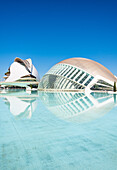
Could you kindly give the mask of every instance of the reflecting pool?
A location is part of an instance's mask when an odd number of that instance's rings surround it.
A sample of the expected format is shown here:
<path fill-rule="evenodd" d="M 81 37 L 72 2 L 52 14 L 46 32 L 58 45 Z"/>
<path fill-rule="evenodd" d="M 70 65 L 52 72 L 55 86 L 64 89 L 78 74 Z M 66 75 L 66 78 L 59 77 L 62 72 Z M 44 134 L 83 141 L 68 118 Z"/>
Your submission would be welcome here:
<path fill-rule="evenodd" d="M 113 170 L 117 169 L 117 100 L 117 96 L 112 94 L 104 93 L 93 93 L 89 94 L 79 93 L 60 92 L 56 93 L 44 92 L 38 92 L 34 91 L 28 93 L 24 90 L 9 90 L 7 91 L 0 91 L 0 170 L 37 170 L 88 170 Z"/>

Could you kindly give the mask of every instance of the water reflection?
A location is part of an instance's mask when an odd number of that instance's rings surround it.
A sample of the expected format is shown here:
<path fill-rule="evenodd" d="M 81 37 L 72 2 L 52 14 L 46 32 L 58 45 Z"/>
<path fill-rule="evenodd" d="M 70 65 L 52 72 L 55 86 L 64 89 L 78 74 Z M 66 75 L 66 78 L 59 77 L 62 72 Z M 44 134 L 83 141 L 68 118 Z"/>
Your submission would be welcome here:
<path fill-rule="evenodd" d="M 4 92 L 6 93 L 0 93 L 0 97 L 3 97 L 4 99 L 5 104 L 8 105 L 10 111 L 15 117 L 19 118 L 23 118 L 23 117 L 27 118 L 31 118 L 32 114 L 35 110 L 38 104 L 38 103 L 40 99 L 48 110 L 59 118 L 66 121 L 76 122 L 80 122 L 80 123 L 94 120 L 100 117 L 109 112 L 112 108 L 116 106 L 116 95 L 105 93 L 93 93 L 86 95 L 85 93 L 65 92 L 54 93 L 44 92 L 28 92 L 28 94 L 25 90 L 21 89 L 23 90 L 9 90 Z"/>
<path fill-rule="evenodd" d="M 18 118 L 22 118 L 23 117 L 27 118 L 31 118 L 32 114 L 35 110 L 37 106 L 38 102 L 37 100 L 38 94 L 37 92 L 26 93 L 25 90 L 7 90 L 9 91 L 5 91 L 5 93 L 0 93 L 0 97 L 3 97 L 4 99 L 5 104 L 8 105 L 9 109 L 12 114 Z"/>
<path fill-rule="evenodd" d="M 115 105 L 116 107 L 116 95 L 105 93 L 92 93 L 87 95 L 83 93 L 49 93 L 41 92 L 43 93 L 39 93 L 40 98 L 47 108 L 59 118 L 67 121 L 78 122 L 82 123 L 83 122 L 87 122 L 98 118 L 104 115 L 110 111 Z"/>

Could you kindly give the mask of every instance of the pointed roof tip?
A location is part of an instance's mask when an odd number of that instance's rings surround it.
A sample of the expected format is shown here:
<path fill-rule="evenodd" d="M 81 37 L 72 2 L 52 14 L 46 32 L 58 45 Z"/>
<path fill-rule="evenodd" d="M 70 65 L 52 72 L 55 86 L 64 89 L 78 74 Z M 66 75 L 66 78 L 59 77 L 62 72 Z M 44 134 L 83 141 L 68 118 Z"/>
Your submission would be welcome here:
<path fill-rule="evenodd" d="M 22 59 L 18 57 L 17 56 L 14 60 L 14 62 L 23 62 L 26 61 Z M 32 62 L 31 58 L 27 58 L 29 59 L 25 59 L 31 64 L 32 64 Z"/>
<path fill-rule="evenodd" d="M 16 57 L 14 61 L 15 62 L 21 63 L 27 68 L 30 73 L 32 71 L 30 70 L 32 65 L 32 60 L 30 59 L 23 60 L 17 57 Z"/>
<path fill-rule="evenodd" d="M 27 59 L 26 59 L 31 65 L 32 63 L 32 62 L 31 58 Z"/>
<path fill-rule="evenodd" d="M 16 62 L 19 60 L 22 60 L 18 57 L 17 57 L 13 60 Z"/>

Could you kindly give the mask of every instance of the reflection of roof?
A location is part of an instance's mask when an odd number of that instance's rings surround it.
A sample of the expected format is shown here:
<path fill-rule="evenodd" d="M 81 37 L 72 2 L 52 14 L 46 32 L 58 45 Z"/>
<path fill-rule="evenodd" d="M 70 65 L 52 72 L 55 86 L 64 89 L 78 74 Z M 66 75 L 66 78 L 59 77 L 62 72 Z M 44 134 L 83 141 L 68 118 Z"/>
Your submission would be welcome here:
<path fill-rule="evenodd" d="M 27 116 L 25 117 L 30 118 L 32 114 L 36 108 L 38 103 L 37 96 L 38 98 L 38 93 L 34 92 L 29 95 L 30 94 L 28 94 L 23 90 L 16 91 L 12 90 L 14 91 L 9 91 L 5 94 L 3 94 L 3 96 L 2 95 L 1 93 L 0 97 L 5 97 L 3 98 L 6 98 L 4 100 L 6 105 L 7 104 L 9 107 L 10 111 L 14 116 L 18 116 L 19 118 Z"/>
<path fill-rule="evenodd" d="M 117 81 L 117 79 L 107 68 L 102 65 L 101 64 L 89 59 L 81 58 L 69 58 L 71 59 L 67 59 L 60 62 L 57 64 L 63 64 L 61 63 L 65 64 L 69 64 L 80 68 L 84 70 L 90 74 L 94 76 L 98 75 L 103 76 L 103 77 L 112 81 Z"/>

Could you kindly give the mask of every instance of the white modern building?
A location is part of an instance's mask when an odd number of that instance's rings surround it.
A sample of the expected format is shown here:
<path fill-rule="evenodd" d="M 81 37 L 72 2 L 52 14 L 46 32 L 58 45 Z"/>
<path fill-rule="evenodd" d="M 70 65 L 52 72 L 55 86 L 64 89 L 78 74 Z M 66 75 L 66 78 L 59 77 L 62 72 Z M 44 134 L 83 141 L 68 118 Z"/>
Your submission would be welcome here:
<path fill-rule="evenodd" d="M 83 89 L 87 91 L 91 89 L 91 90 L 95 90 L 112 91 L 114 87 L 114 81 L 116 85 L 117 79 L 107 68 L 102 65 L 101 64 L 89 59 L 81 58 L 71 58 L 60 62 L 53 66 L 44 76 L 41 81 L 39 85 L 39 89 L 42 90 L 52 89 L 56 90 L 70 90 Z"/>
<path fill-rule="evenodd" d="M 18 86 L 25 87 L 30 85 L 35 86 L 37 86 L 38 83 L 35 82 L 39 82 L 40 79 L 39 76 L 38 72 L 32 63 L 32 60 L 30 59 L 23 60 L 19 58 L 15 58 L 14 62 L 11 65 L 8 70 L 5 74 L 5 78 L 4 76 L 5 82 L 1 84 L 3 85 L 16 86 Z"/>

